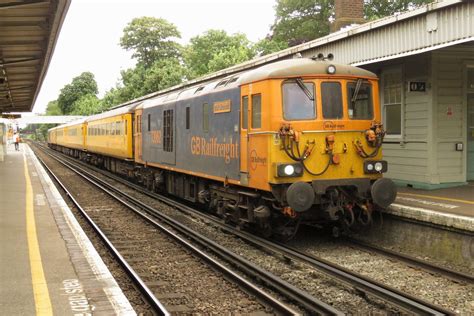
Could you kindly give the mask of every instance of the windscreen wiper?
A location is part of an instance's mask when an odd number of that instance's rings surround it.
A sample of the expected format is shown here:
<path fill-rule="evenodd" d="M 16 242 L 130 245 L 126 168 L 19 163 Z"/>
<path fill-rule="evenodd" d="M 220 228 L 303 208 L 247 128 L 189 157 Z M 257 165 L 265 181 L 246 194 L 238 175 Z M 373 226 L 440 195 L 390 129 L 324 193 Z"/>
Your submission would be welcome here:
<path fill-rule="evenodd" d="M 314 95 L 312 93 L 306 86 L 303 82 L 301 78 L 297 78 L 296 81 L 296 82 L 300 88 L 301 88 L 308 98 L 312 101 L 314 101 Z"/>
<path fill-rule="evenodd" d="M 359 78 L 357 81 L 355 89 L 351 99 L 351 103 L 355 103 L 355 102 L 357 99 L 358 94 L 363 81 L 363 79 Z"/>

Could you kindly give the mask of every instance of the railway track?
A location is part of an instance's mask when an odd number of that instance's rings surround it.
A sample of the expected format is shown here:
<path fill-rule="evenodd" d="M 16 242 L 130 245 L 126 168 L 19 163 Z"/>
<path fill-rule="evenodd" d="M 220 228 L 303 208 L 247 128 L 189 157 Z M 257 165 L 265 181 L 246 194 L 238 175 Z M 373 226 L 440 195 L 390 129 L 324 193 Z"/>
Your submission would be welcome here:
<path fill-rule="evenodd" d="M 198 213 L 193 209 L 187 206 L 165 197 L 150 192 L 136 185 L 131 185 L 136 189 L 150 196 L 176 208 L 183 212 L 199 217 L 203 217 L 217 225 L 227 232 L 235 235 L 253 245 L 284 258 L 289 262 L 297 261 L 302 262 L 337 279 L 350 286 L 363 295 L 370 295 L 378 298 L 402 310 L 419 314 L 430 314 L 435 315 L 452 314 L 452 312 L 408 294 L 380 283 L 331 263 L 320 258 L 314 257 L 290 248 L 284 245 L 275 243 L 235 229 L 206 214 Z M 110 177 L 127 185 L 131 184 L 113 175 Z M 303 302 L 298 302 L 302 306 L 309 307 Z M 275 284 L 271 287 L 275 288 Z"/>
<path fill-rule="evenodd" d="M 375 246 L 353 238 L 347 240 L 350 246 L 364 251 L 380 254 L 386 257 L 395 259 L 395 260 L 404 262 L 408 265 L 412 267 L 420 269 L 425 271 L 443 276 L 457 282 L 472 283 L 474 284 L 474 276 L 472 275 L 444 267 L 431 263 L 427 262 L 411 256 L 390 250 Z"/>
<path fill-rule="evenodd" d="M 250 262 L 203 236 L 195 232 L 174 220 L 127 194 L 81 168 L 73 165 L 56 156 L 54 159 L 72 170 L 87 181 L 96 186 L 134 212 L 139 215 L 161 231 L 178 242 L 214 268 L 224 274 L 226 278 L 237 284 L 273 310 L 276 314 L 290 315 L 301 314 L 289 305 L 281 302 L 220 263 L 194 245 L 198 244 L 203 248 L 210 250 L 215 255 L 232 265 L 237 267 L 247 275 L 262 282 L 291 301 L 304 308 L 307 312 L 321 314 L 342 315 L 342 312 L 290 284 L 266 271 L 255 266 Z M 154 306 L 160 306 L 159 301 L 152 297 L 151 291 L 125 261 L 123 266 L 134 278 L 149 303 Z M 116 257 L 123 257 L 117 252 Z M 114 249 L 113 244 L 107 247 Z M 106 234 L 99 232 L 101 236 Z M 100 231 L 98 227 L 94 230 Z M 106 236 L 102 237 L 107 240 Z"/>
<path fill-rule="evenodd" d="M 44 162 L 40 157 L 37 157 L 43 166 L 55 180 L 71 201 L 95 232 L 99 236 L 103 243 L 116 259 L 123 269 L 133 282 L 137 289 L 139 290 L 146 301 L 157 315 L 170 315 L 169 313 L 160 301 L 156 298 L 148 287 L 124 258 L 124 257 L 105 234 L 87 213 L 62 182 Z"/>

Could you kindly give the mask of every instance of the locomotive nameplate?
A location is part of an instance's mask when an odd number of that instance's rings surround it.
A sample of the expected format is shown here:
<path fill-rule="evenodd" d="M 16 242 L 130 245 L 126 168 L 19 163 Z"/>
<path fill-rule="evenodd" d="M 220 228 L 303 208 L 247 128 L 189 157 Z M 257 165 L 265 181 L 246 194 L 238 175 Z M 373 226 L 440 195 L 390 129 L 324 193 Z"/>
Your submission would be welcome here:
<path fill-rule="evenodd" d="M 229 99 L 227 100 L 215 102 L 213 104 L 213 113 L 223 113 L 230 112 L 231 110 L 231 100 Z"/>

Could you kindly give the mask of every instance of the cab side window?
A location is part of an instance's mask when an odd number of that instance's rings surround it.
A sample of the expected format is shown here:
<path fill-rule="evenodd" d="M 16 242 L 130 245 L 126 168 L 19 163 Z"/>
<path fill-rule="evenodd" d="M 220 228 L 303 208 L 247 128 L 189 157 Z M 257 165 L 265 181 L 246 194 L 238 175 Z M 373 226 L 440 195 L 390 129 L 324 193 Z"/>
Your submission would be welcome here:
<path fill-rule="evenodd" d="M 261 113 L 261 94 L 254 94 L 256 95 L 252 95 L 252 102 L 251 119 L 252 117 L 251 125 L 252 129 L 262 128 L 261 127 L 261 118 L 262 120 Z"/>

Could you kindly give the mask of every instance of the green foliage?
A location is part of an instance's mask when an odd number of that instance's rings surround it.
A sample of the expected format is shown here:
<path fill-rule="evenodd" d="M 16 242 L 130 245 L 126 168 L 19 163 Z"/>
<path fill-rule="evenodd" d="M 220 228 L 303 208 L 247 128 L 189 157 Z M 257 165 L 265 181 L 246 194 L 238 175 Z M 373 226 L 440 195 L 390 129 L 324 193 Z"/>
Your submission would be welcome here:
<path fill-rule="evenodd" d="M 433 0 L 416 0 L 412 1 L 408 0 L 391 0 L 393 1 L 385 0 L 365 0 L 364 13 L 367 20 L 372 20 L 396 14 L 397 13 L 413 9 L 427 3 L 433 2 Z"/>
<path fill-rule="evenodd" d="M 276 19 L 271 28 L 272 34 L 272 39 L 278 42 L 285 42 L 290 46 L 297 45 L 329 34 L 330 28 L 330 19 L 334 14 L 334 0 L 277 0 L 277 4 L 275 8 Z"/>
<path fill-rule="evenodd" d="M 329 34 L 330 30 L 330 22 L 335 18 L 334 7 L 334 0 L 277 0 L 276 11 L 276 19 L 271 28 L 271 39 L 278 42 L 285 42 L 290 46 L 294 46 Z M 364 0 L 364 12 L 366 20 L 371 20 L 395 14 L 404 11 L 412 9 L 427 3 L 432 2 L 432 0 Z"/>
<path fill-rule="evenodd" d="M 55 115 L 63 115 L 63 114 L 60 108 L 57 100 L 53 100 L 55 101 L 51 101 L 47 104 L 46 111 L 46 115 L 54 116 Z"/>
<path fill-rule="evenodd" d="M 233 35 L 228 35 L 224 30 L 210 30 L 201 35 L 191 38 L 190 43 L 186 48 L 184 54 L 185 63 L 189 71 L 189 77 L 194 78 L 215 71 L 249 60 L 255 56 L 255 51 L 253 50 L 250 42 L 244 34 L 237 33 Z"/>
<path fill-rule="evenodd" d="M 138 62 L 142 64 L 146 67 L 151 67 L 157 61 L 164 58 L 178 58 L 180 55 L 180 46 L 175 40 L 181 36 L 176 26 L 162 18 L 146 17 L 134 18 L 123 30 L 123 35 L 120 40 L 120 44 L 122 48 L 134 51 L 132 57 L 137 58 Z"/>
<path fill-rule="evenodd" d="M 258 56 L 262 56 L 276 52 L 288 48 L 288 43 L 275 40 L 274 40 L 270 38 L 264 38 L 256 43 L 254 46 L 255 51 Z"/>
<path fill-rule="evenodd" d="M 90 94 L 94 94 L 94 95 L 98 93 L 98 87 L 93 74 L 90 72 L 83 72 L 82 74 L 74 78 L 71 83 L 64 86 L 61 90 L 59 96 L 57 100 L 58 105 L 62 113 L 66 115 L 71 114 L 74 110 L 74 103 L 84 96 Z"/>
<path fill-rule="evenodd" d="M 122 83 L 108 91 L 104 97 L 103 102 L 104 110 L 111 107 L 156 91 L 162 90 L 181 83 L 185 77 L 186 70 L 177 59 L 170 58 L 157 61 L 148 68 L 139 63 L 135 68 L 126 70 L 121 72 Z"/>
<path fill-rule="evenodd" d="M 69 114 L 74 115 L 79 115 L 86 116 L 99 113 L 102 111 L 102 106 L 100 101 L 95 94 L 88 94 L 83 96 L 75 102 L 74 101 L 73 107 L 73 111 Z"/>

